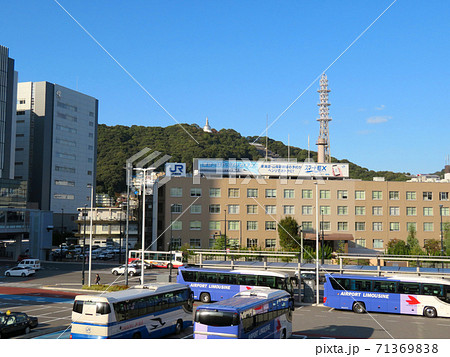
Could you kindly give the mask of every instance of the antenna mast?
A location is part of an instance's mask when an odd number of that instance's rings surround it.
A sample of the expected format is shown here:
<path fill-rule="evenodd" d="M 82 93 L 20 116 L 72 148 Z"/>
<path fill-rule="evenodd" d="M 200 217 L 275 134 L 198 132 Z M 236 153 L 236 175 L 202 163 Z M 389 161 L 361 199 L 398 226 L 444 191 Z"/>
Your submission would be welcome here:
<path fill-rule="evenodd" d="M 328 81 L 325 73 L 321 75 L 320 84 L 320 89 L 318 90 L 320 101 L 318 104 L 319 108 L 319 118 L 316 120 L 320 122 L 320 128 L 319 137 L 316 144 L 318 145 L 318 157 L 317 162 L 322 163 L 330 163 L 331 161 L 330 151 L 329 130 L 328 123 L 332 120 L 329 114 L 329 108 L 328 95 L 330 91 L 328 88 Z"/>

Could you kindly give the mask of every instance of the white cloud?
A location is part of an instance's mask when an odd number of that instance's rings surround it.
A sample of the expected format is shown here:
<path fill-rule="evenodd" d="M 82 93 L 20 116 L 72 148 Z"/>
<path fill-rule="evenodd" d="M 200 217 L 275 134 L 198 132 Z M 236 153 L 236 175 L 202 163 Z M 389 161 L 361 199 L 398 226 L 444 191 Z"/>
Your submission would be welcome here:
<path fill-rule="evenodd" d="M 365 121 L 369 124 L 378 124 L 386 122 L 391 119 L 393 118 L 389 116 L 372 116 L 374 117 L 370 117 Z"/>
<path fill-rule="evenodd" d="M 379 106 L 381 107 L 376 107 L 375 109 L 380 111 L 384 109 L 385 107 L 385 105 L 383 104 L 381 105 Z"/>

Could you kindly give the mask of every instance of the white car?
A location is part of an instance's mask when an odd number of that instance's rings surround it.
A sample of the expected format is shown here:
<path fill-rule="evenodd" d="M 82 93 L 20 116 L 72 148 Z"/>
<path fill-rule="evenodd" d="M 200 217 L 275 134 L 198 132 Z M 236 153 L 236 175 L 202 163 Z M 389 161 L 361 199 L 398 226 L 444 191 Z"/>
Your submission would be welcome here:
<path fill-rule="evenodd" d="M 21 267 L 17 266 L 5 271 L 5 276 L 16 276 L 27 277 L 27 276 L 35 274 L 35 270 L 27 267 Z"/>
<path fill-rule="evenodd" d="M 129 276 L 133 276 L 141 273 L 141 269 L 138 267 L 134 265 L 128 265 L 128 274 Z M 117 276 L 118 275 L 123 275 L 125 271 L 125 265 L 121 265 L 121 266 L 113 268 L 111 273 Z"/>

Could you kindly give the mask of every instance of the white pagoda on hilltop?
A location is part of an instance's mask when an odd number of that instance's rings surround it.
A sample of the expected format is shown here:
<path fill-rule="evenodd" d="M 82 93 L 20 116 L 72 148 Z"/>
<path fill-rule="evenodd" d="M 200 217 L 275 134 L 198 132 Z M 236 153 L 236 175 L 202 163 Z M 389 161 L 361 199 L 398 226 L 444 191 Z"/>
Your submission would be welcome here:
<path fill-rule="evenodd" d="M 212 132 L 211 128 L 209 124 L 208 117 L 206 117 L 206 123 L 204 127 L 203 126 L 203 131 L 205 132 L 212 133 Z"/>

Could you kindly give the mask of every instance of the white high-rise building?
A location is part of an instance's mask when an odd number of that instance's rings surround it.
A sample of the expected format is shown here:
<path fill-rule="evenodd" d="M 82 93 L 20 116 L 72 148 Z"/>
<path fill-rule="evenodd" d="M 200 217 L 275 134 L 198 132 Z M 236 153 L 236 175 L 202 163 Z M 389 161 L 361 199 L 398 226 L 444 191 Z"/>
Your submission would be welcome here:
<path fill-rule="evenodd" d="M 88 199 L 91 191 L 87 184 L 95 186 L 97 151 L 98 100 L 92 97 L 56 84 L 45 82 L 26 82 L 18 84 L 17 103 L 17 121 L 15 171 L 15 179 L 28 180 L 28 201 L 37 202 L 40 209 L 53 211 L 55 229 L 65 231 L 74 228 L 73 223 L 77 216 L 77 208 L 90 203 Z"/>

